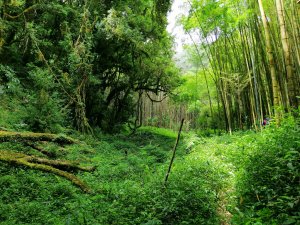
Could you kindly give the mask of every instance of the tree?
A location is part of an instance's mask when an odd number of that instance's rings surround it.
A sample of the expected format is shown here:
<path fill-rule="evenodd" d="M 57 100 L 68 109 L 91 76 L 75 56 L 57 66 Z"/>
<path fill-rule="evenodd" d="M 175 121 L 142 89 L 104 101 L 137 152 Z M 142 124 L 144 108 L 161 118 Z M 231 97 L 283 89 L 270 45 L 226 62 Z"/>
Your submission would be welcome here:
<path fill-rule="evenodd" d="M 261 0 L 258 0 L 259 7 L 260 11 L 264 29 L 265 33 L 266 49 L 267 54 L 268 58 L 271 75 L 272 83 L 273 95 L 273 99 L 274 107 L 277 108 L 282 104 L 280 104 L 279 95 L 279 86 L 278 81 L 276 75 L 275 63 L 272 49 L 271 40 L 268 22 L 264 10 L 263 5 Z M 279 114 L 278 109 L 275 109 L 275 116 L 279 121 Z"/>
<path fill-rule="evenodd" d="M 296 97 L 294 85 L 295 81 L 293 68 L 291 54 L 290 46 L 289 41 L 289 36 L 287 32 L 285 18 L 285 14 L 283 9 L 284 1 L 282 0 L 276 0 L 276 6 L 279 23 L 282 46 L 285 62 L 285 67 L 287 78 L 289 96 L 290 104 L 293 108 L 294 107 L 298 104 L 296 104 L 297 99 Z"/>
<path fill-rule="evenodd" d="M 297 107 L 298 103 L 295 97 L 299 88 L 299 68 L 298 29 L 298 22 L 299 18 L 292 1 L 284 5 L 292 10 L 277 9 L 270 1 L 259 1 L 249 0 L 245 1 L 223 0 L 219 1 L 191 0 L 186 2 L 190 9 L 188 15 L 182 17 L 181 22 L 188 34 L 197 35 L 196 41 L 193 45 L 195 49 L 204 49 L 204 56 L 209 63 L 220 103 L 218 114 L 223 116 L 228 131 L 249 127 L 259 128 L 263 117 L 275 115 L 278 121 L 283 108 L 288 111 L 290 104 Z M 204 65 L 199 69 L 207 69 Z M 278 13 L 283 16 L 278 19 Z M 206 82 L 200 80 L 197 82 Z"/>
<path fill-rule="evenodd" d="M 1 35 L 0 39 L 1 47 L 0 58 L 3 65 L 13 70 L 17 79 L 21 80 L 23 92 L 21 98 L 32 96 L 28 105 L 32 112 L 39 111 L 45 113 L 39 118 L 26 117 L 24 121 L 37 131 L 53 130 L 50 125 L 54 111 L 37 102 L 51 102 L 60 109 L 62 120 L 75 127 L 82 132 L 92 132 L 92 127 L 98 126 L 109 131 L 112 127 L 124 124 L 131 117 L 135 114 L 133 109 L 139 91 L 148 91 L 156 93 L 162 91 L 168 93 L 176 86 L 177 72 L 172 62 L 171 40 L 166 31 L 166 14 L 170 6 L 170 1 L 155 1 L 147 0 L 136 3 L 136 1 L 97 1 L 93 0 L 77 1 L 27 1 L 1 1 Z"/>

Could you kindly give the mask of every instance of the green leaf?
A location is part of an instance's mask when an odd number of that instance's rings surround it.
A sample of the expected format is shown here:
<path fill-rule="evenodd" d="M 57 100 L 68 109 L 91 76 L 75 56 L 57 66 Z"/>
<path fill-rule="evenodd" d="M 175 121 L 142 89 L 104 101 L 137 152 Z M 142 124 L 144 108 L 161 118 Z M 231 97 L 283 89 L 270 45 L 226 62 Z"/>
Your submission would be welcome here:
<path fill-rule="evenodd" d="M 295 219 L 291 218 L 287 219 L 283 224 L 283 225 L 287 225 L 296 223 L 297 221 Z"/>
<path fill-rule="evenodd" d="M 290 170 L 294 170 L 294 167 L 292 163 L 291 162 L 287 164 L 287 166 Z"/>

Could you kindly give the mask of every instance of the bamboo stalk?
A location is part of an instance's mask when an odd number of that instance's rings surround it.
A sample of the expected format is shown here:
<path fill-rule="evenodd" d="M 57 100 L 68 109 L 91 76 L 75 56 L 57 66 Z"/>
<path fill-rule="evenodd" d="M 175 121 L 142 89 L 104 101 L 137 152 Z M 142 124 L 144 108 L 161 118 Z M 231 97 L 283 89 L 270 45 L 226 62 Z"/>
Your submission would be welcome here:
<path fill-rule="evenodd" d="M 182 129 L 184 121 L 184 119 L 182 119 L 181 122 L 180 128 L 178 134 L 173 150 L 173 152 L 171 160 L 169 165 L 168 170 L 166 174 L 164 182 L 164 186 L 166 186 L 168 179 L 168 178 L 170 174 L 173 163 L 175 158 L 177 146 L 178 146 L 179 141 Z"/>

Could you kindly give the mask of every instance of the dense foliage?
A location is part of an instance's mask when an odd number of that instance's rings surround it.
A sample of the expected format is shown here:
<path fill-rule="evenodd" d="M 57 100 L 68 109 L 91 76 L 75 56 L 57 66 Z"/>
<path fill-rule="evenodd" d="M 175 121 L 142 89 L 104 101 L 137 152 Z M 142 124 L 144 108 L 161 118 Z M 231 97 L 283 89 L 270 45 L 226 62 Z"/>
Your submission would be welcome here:
<path fill-rule="evenodd" d="M 299 23 L 300 19 L 299 6 L 295 0 L 247 0 L 243 1 L 227 0 L 186 0 L 185 6 L 188 10 L 188 14 L 182 15 L 181 22 L 191 42 L 189 49 L 193 49 L 189 53 L 191 59 L 186 60 L 196 69 L 195 76 L 197 76 L 197 70 L 207 74 L 205 78 L 199 79 L 199 82 L 209 84 L 206 80 L 213 80 L 214 84 L 205 86 L 209 96 L 203 96 L 210 108 L 209 115 L 222 122 L 215 125 L 230 132 L 237 129 L 259 128 L 262 121 L 265 117 L 275 116 L 278 123 L 283 113 L 299 106 L 300 75 L 299 46 Z M 197 115 L 192 121 L 199 120 Z M 208 93 L 215 91 L 216 95 Z M 218 104 L 217 108 L 212 105 Z"/>
<path fill-rule="evenodd" d="M 274 117 L 278 123 L 284 113 L 293 111 L 299 106 L 300 74 L 299 23 L 300 19 L 299 6 L 296 0 L 247 0 L 243 1 L 229 0 L 188 0 L 184 1 L 176 1 L 175 5 L 179 5 L 180 10 L 174 8 L 174 13 L 179 10 L 177 17 L 186 33 L 184 37 L 179 31 L 176 39 L 184 39 L 186 44 L 182 50 L 176 54 L 175 60 L 178 66 L 182 68 L 182 73 L 185 77 L 187 82 L 179 87 L 172 99 L 158 103 L 159 106 L 151 106 L 151 102 L 144 100 L 142 124 L 166 127 L 174 129 L 180 122 L 181 117 L 185 117 L 189 124 L 188 129 L 204 129 L 208 131 L 221 129 L 230 132 L 237 130 L 260 129 L 264 118 Z M 160 100 L 162 96 L 158 96 L 155 100 Z M 181 29 L 176 26 L 176 31 Z"/>
<path fill-rule="evenodd" d="M 300 187 L 299 183 L 300 179 L 300 165 L 299 161 L 300 157 L 300 138 L 299 133 L 300 125 L 299 121 L 289 116 L 279 129 L 274 126 L 269 127 L 256 142 L 250 151 L 238 178 L 237 186 L 237 190 L 241 197 L 239 207 L 246 215 L 246 219 L 241 221 L 245 223 L 251 221 L 261 222 L 263 224 L 267 223 L 278 224 L 297 224 L 300 220 L 299 208 L 300 204 Z"/>
<path fill-rule="evenodd" d="M 49 130 L 56 131 L 53 126 L 54 123 L 61 126 L 71 125 L 84 132 L 91 131 L 91 126 L 97 126 L 110 131 L 114 126 L 122 124 L 135 114 L 134 106 L 137 100 L 137 95 L 143 91 L 159 93 L 159 91 L 170 92 L 176 83 L 176 70 L 171 60 L 172 55 L 170 51 L 171 41 L 165 29 L 166 25 L 166 14 L 169 8 L 170 2 L 166 1 L 115 1 L 1 1 L 0 35 L 0 66 L 1 96 L 10 95 L 17 95 L 21 103 L 21 107 L 26 107 L 28 113 L 22 120 L 32 130 L 44 131 Z"/>
<path fill-rule="evenodd" d="M 300 157 L 299 132 L 300 125 L 299 120 L 289 116 L 284 119 L 280 128 L 276 127 L 274 122 L 262 131 L 258 133 L 250 131 L 206 139 L 204 143 L 196 146 L 195 150 L 202 154 L 206 152 L 222 160 L 222 163 L 231 176 L 228 180 L 230 184 L 225 191 L 226 206 L 231 214 L 231 223 L 234 224 L 291 224 L 298 224 L 300 221 L 299 213 L 300 201 L 299 183 L 300 179 L 299 174 L 300 165 L 299 161 Z"/>
<path fill-rule="evenodd" d="M 66 180 L 49 173 L 31 170 L 17 166 L 8 166 L 0 161 L 0 211 L 0 222 L 4 224 L 20 224 L 24 223 L 37 224 L 165 224 L 219 224 L 223 222 L 234 224 L 299 224 L 299 122 L 289 116 L 280 128 L 270 125 L 260 133 L 248 132 L 205 138 L 192 133 L 185 133 L 178 148 L 176 160 L 166 187 L 163 183 L 176 134 L 170 130 L 147 127 L 140 128 L 135 135 L 122 134 L 114 135 L 105 135 L 98 131 L 97 138 L 74 132 L 73 136 L 80 139 L 80 143 L 67 147 L 63 150 L 56 145 L 49 143 L 47 150 L 53 152 L 60 158 L 71 160 L 80 160 L 85 164 L 93 164 L 97 169 L 92 173 L 78 173 L 77 175 L 92 188 L 93 194 L 86 194 Z M 28 154 L 36 154 L 29 148 L 13 142 L 0 144 L 0 151 L 8 149 L 14 152 L 24 152 Z"/>
<path fill-rule="evenodd" d="M 299 74 L 299 13 L 293 1 L 276 0 L 273 6 L 270 1 L 254 0 L 239 1 L 233 0 L 187 0 L 190 12 L 180 20 L 193 41 L 193 46 L 186 47 L 190 64 L 193 68 L 181 77 L 172 60 L 172 41 L 166 30 L 166 16 L 172 0 L 117 0 L 113 1 L 101 0 L 0 0 L 0 224 L 166 224 L 217 225 L 221 224 L 252 225 L 300 225 L 300 124 L 298 87 L 300 83 Z M 185 122 L 180 140 L 174 131 L 152 125 L 176 129 L 184 117 Z M 169 166 L 173 146 L 175 141 L 179 141 L 173 166 Z M 171 173 L 167 182 L 165 177 L 168 167 Z M 196 32 L 201 43 L 193 39 Z M 290 11 L 281 9 L 284 4 Z"/>
<path fill-rule="evenodd" d="M 225 170 L 214 160 L 195 154 L 185 155 L 189 142 L 181 142 L 178 151 L 178 160 L 170 176 L 168 184 L 164 187 L 163 182 L 171 149 L 177 135 L 171 131 L 148 128 L 143 128 L 134 136 L 129 137 L 122 135 L 109 136 L 101 134 L 97 139 L 89 136 L 76 136 L 85 141 L 80 144 L 71 146 L 62 152 L 55 146 L 49 146 L 47 150 L 52 150 L 61 157 L 68 159 L 80 159 L 88 163 L 92 163 L 98 168 L 92 174 L 84 173 L 77 174 L 93 188 L 93 194 L 84 194 L 77 188 L 72 186 L 66 180 L 59 178 L 54 175 L 13 166 L 9 167 L 0 161 L 0 186 L 1 190 L 0 201 L 0 223 L 7 224 L 20 224 L 24 223 L 35 224 L 93 224 L 218 224 L 220 219 L 217 211 L 218 205 L 218 195 L 223 186 L 223 179 L 227 176 Z M 18 152 L 20 146 L 9 143 L 0 145 L 0 150 L 8 148 Z"/>

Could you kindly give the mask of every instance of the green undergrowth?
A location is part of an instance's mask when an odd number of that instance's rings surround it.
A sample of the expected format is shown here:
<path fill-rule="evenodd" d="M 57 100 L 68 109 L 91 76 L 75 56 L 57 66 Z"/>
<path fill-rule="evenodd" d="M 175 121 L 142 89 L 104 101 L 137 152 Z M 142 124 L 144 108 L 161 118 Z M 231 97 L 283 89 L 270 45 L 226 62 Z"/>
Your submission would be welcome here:
<path fill-rule="evenodd" d="M 272 123 L 266 127 L 260 132 L 249 131 L 245 132 L 237 132 L 232 135 L 225 135 L 217 137 L 203 139 L 198 146 L 192 150 L 199 154 L 205 154 L 214 159 L 218 159 L 230 176 L 227 177 L 228 186 L 223 189 L 223 199 L 221 199 L 226 206 L 226 213 L 231 224 L 250 225 L 266 225 L 291 224 L 295 225 L 300 223 L 300 164 L 300 121 L 292 117 L 288 116 L 282 120 L 280 127 Z"/>
<path fill-rule="evenodd" d="M 73 131 L 68 133 L 79 142 L 75 144 L 63 147 L 52 143 L 45 146 L 46 150 L 52 152 L 57 158 L 69 160 L 79 160 L 83 166 L 97 166 L 94 172 L 77 172 L 77 176 L 93 190 L 93 194 L 85 194 L 67 180 L 48 173 L 11 165 L 0 162 L 0 224 L 149 224 L 211 224 L 256 225 L 299 224 L 299 203 L 300 195 L 299 174 L 300 150 L 299 121 L 291 117 L 286 117 L 278 128 L 272 123 L 259 132 L 250 131 L 211 137 L 202 137 L 192 132 L 183 133 L 167 185 L 164 187 L 164 180 L 171 156 L 177 133 L 166 129 L 147 127 L 142 127 L 133 135 L 123 133 L 112 135 L 104 134 L 95 129 L 95 136 L 82 135 Z M 42 155 L 29 148 L 17 143 L 1 143 L 0 150 L 22 151 L 27 154 Z"/>
<path fill-rule="evenodd" d="M 244 151 L 246 155 L 240 169 L 238 170 L 236 182 L 236 192 L 239 199 L 237 206 L 235 210 L 239 216 L 236 216 L 234 221 L 243 224 L 296 224 L 300 224 L 300 134 L 300 121 L 292 117 L 287 117 L 282 122 L 280 127 L 277 127 L 273 124 L 266 128 L 261 134 L 251 138 L 244 145 Z"/>
<path fill-rule="evenodd" d="M 86 194 L 63 178 L 47 173 L 7 164 L 0 162 L 0 224 L 153 224 L 219 224 L 222 219 L 218 212 L 219 202 L 219 193 L 223 186 L 222 179 L 227 176 L 226 172 L 215 160 L 194 154 L 189 148 L 197 142 L 188 140 L 193 138 L 185 134 L 178 147 L 177 154 L 167 185 L 163 183 L 177 134 L 167 130 L 147 127 L 139 130 L 133 135 L 122 134 L 112 135 L 97 133 L 95 137 L 73 133 L 74 138 L 78 139 L 79 143 L 62 148 L 54 144 L 46 146 L 46 150 L 54 152 L 57 158 L 72 160 L 78 160 L 84 165 L 93 165 L 97 167 L 93 173 L 78 172 L 77 176 L 93 190 L 93 194 Z M 28 154 L 40 155 L 31 149 L 16 143 L 1 143 L 0 150 L 10 149 L 14 151 L 23 151 Z"/>

